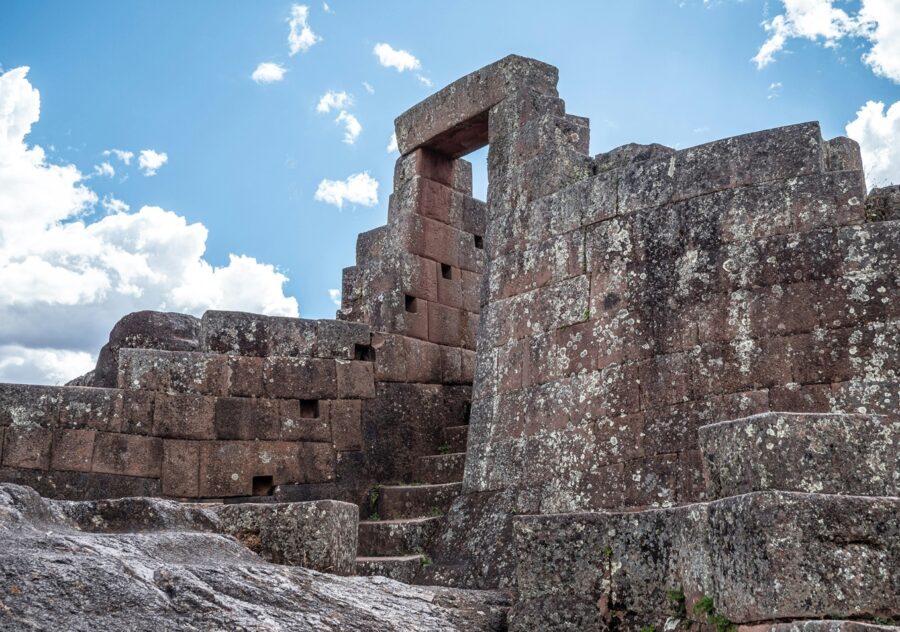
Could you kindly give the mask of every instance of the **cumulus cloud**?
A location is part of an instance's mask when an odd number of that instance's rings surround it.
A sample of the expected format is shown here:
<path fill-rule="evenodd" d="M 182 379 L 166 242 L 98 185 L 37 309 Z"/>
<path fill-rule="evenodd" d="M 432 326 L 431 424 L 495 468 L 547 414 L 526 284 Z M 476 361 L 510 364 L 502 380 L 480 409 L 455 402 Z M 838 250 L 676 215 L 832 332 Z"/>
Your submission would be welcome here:
<path fill-rule="evenodd" d="M 846 126 L 846 134 L 860 145 L 868 186 L 883 186 L 889 184 L 900 184 L 900 101 L 896 102 L 886 110 L 884 102 L 868 101 L 857 113 L 857 117 Z"/>
<path fill-rule="evenodd" d="M 288 38 L 290 53 L 291 56 L 295 55 L 300 52 L 305 52 L 322 39 L 314 33 L 308 23 L 309 11 L 309 6 L 294 4 L 291 8 L 291 15 L 288 21 L 289 25 L 289 33 Z"/>
<path fill-rule="evenodd" d="M 286 73 L 286 69 L 277 63 L 264 62 L 259 64 L 252 74 L 251 79 L 257 83 L 269 83 L 281 81 Z"/>
<path fill-rule="evenodd" d="M 328 291 L 329 297 L 334 304 L 339 308 L 341 307 L 341 295 L 342 293 L 340 289 L 329 289 Z"/>
<path fill-rule="evenodd" d="M 867 40 L 872 46 L 863 56 L 863 60 L 875 73 L 900 83 L 900 4 L 894 0 L 863 0 L 858 14 L 852 15 L 834 5 L 834 0 L 783 0 L 784 12 L 762 23 L 769 36 L 752 59 L 760 69 L 774 62 L 776 54 L 784 49 L 790 39 L 805 39 L 822 43 L 827 47 L 835 47 L 844 38 L 855 37 Z"/>
<path fill-rule="evenodd" d="M 396 133 L 392 133 L 388 144 L 386 149 L 388 153 L 399 152 L 398 142 L 397 140 Z"/>
<path fill-rule="evenodd" d="M 101 204 L 108 213 L 121 213 L 130 211 L 130 206 L 123 201 L 108 195 L 102 199 Z"/>
<path fill-rule="evenodd" d="M 417 58 L 407 51 L 395 49 L 387 43 L 377 43 L 374 48 L 373 51 L 379 62 L 382 66 L 395 68 L 399 72 L 410 70 L 416 70 L 421 68 L 421 63 Z"/>
<path fill-rule="evenodd" d="M 346 111 L 342 110 L 335 120 L 336 123 L 344 125 L 345 130 L 343 142 L 347 144 L 354 144 L 356 141 L 362 130 L 362 126 L 356 117 Z"/>
<path fill-rule="evenodd" d="M 51 164 L 40 146 L 27 144 L 26 138 L 40 114 L 40 95 L 26 77 L 28 69 L 22 66 L 0 75 L 0 381 L 63 382 L 87 370 L 114 323 L 123 315 L 144 308 L 202 313 L 207 308 L 235 309 L 290 316 L 299 314 L 296 299 L 284 295 L 285 276 L 270 265 L 245 256 L 231 256 L 226 266 L 216 266 L 204 259 L 208 229 L 165 209 L 148 205 L 133 213 L 125 203 L 110 196 L 101 203 L 110 213 L 91 223 L 87 220 L 99 197 L 84 184 L 86 178 L 75 166 Z"/>
<path fill-rule="evenodd" d="M 132 159 L 134 155 L 133 151 L 129 151 L 117 149 L 108 149 L 103 152 L 103 156 L 115 156 L 116 158 L 127 166 L 130 165 Z"/>
<path fill-rule="evenodd" d="M 148 177 L 156 175 L 157 171 L 168 161 L 168 155 L 164 152 L 157 152 L 151 149 L 145 149 L 140 152 L 138 160 L 138 166 L 143 171 L 144 175 Z"/>
<path fill-rule="evenodd" d="M 319 184 L 315 196 L 315 200 L 324 202 L 342 208 L 345 202 L 369 207 L 378 204 L 377 194 L 379 183 L 366 172 L 351 175 L 346 180 L 333 180 L 323 179 Z"/>
<path fill-rule="evenodd" d="M 108 162 L 104 162 L 94 166 L 94 174 L 100 176 L 115 177 L 115 170 L 112 165 Z"/>
<path fill-rule="evenodd" d="M 343 109 L 349 107 L 353 102 L 353 96 L 345 92 L 328 91 L 319 100 L 316 110 L 320 113 L 327 113 L 334 109 Z"/>

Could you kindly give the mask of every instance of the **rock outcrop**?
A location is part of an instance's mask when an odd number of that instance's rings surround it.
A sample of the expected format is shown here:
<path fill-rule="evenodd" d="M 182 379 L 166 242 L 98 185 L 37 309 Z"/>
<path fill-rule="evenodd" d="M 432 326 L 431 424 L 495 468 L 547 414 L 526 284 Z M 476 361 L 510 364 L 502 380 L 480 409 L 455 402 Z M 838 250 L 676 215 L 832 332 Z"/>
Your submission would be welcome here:
<path fill-rule="evenodd" d="M 339 577 L 306 569 L 268 564 L 231 537 L 220 533 L 218 517 L 207 510 L 158 499 L 76 502 L 45 500 L 28 488 L 3 483 L 0 488 L 0 630 L 84 631 L 119 630 L 157 632 L 165 630 L 225 630 L 371 631 L 503 630 L 506 597 L 498 593 L 438 588 L 411 587 L 385 578 Z"/>

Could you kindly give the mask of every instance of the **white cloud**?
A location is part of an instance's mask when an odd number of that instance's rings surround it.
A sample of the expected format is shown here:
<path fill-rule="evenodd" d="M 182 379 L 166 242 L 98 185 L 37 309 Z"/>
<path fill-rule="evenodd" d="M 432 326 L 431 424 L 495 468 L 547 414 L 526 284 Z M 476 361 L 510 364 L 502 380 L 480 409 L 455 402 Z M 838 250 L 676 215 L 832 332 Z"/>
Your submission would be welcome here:
<path fill-rule="evenodd" d="M 204 259 L 208 230 L 200 223 L 189 224 L 184 217 L 151 205 L 132 213 L 124 202 L 108 196 L 101 204 L 111 213 L 89 224 L 87 213 L 98 204 L 98 196 L 84 185 L 85 177 L 74 166 L 49 164 L 42 147 L 26 144 L 26 136 L 39 118 L 40 96 L 26 78 L 28 68 L 17 68 L 0 75 L 0 380 L 54 383 L 66 381 L 90 368 L 90 358 L 104 342 L 113 324 L 126 313 L 143 309 L 186 311 L 197 315 L 208 308 L 236 309 L 291 316 L 299 314 L 296 300 L 283 294 L 285 275 L 251 257 L 231 256 L 226 266 L 214 266 Z"/>
<path fill-rule="evenodd" d="M 427 87 L 432 87 L 433 83 L 431 79 L 421 74 L 418 74 L 417 77 L 420 83 Z"/>
<path fill-rule="evenodd" d="M 869 101 L 857 113 L 856 118 L 845 126 L 847 135 L 860 144 L 867 182 L 870 187 L 884 186 L 888 184 L 900 184 L 900 101 L 896 102 L 885 111 L 885 104 L 881 102 Z"/>
<path fill-rule="evenodd" d="M 863 38 L 871 44 L 871 48 L 861 58 L 877 74 L 900 83 L 900 4 L 895 0 L 863 0 L 858 14 L 852 15 L 834 5 L 834 0 L 783 0 L 785 12 L 764 22 L 763 26 L 770 35 L 753 58 L 758 68 L 762 68 L 774 62 L 776 54 L 785 48 L 789 40 L 799 38 L 823 43 L 827 47 L 836 47 L 841 39 L 850 37 Z"/>
<path fill-rule="evenodd" d="M 780 94 L 780 91 L 782 87 L 782 82 L 774 82 L 769 85 L 768 90 L 767 99 L 770 100 L 777 98 Z"/>
<path fill-rule="evenodd" d="M 333 11 L 327 2 L 323 2 L 323 12 L 328 13 L 333 13 Z"/>
<path fill-rule="evenodd" d="M 252 74 L 251 79 L 258 83 L 270 83 L 280 81 L 283 79 L 286 69 L 277 63 L 264 62 L 259 64 Z"/>
<path fill-rule="evenodd" d="M 138 160 L 138 166 L 143 171 L 145 176 L 154 176 L 161 167 L 168 161 L 168 155 L 164 152 L 157 152 L 151 149 L 145 149 L 140 152 Z"/>
<path fill-rule="evenodd" d="M 396 133 L 392 133 L 389 142 L 386 149 L 388 153 L 399 152 L 398 142 L 397 140 Z"/>
<path fill-rule="evenodd" d="M 130 206 L 123 201 L 108 195 L 102 199 L 101 204 L 108 213 L 122 213 L 130 211 Z"/>
<path fill-rule="evenodd" d="M 402 72 L 408 70 L 418 70 L 421 66 L 420 61 L 410 53 L 404 50 L 397 50 L 385 43 L 377 43 L 374 48 L 373 51 L 382 66 L 395 68 L 397 71 Z"/>
<path fill-rule="evenodd" d="M 288 21 L 289 23 L 289 34 L 288 39 L 291 57 L 299 52 L 305 52 L 315 44 L 322 40 L 311 29 L 308 23 L 309 9 L 306 5 L 293 4 L 291 8 L 291 16 Z"/>
<path fill-rule="evenodd" d="M 342 294 L 340 289 L 329 289 L 328 292 L 330 298 L 333 303 L 339 308 L 341 307 L 341 294 Z"/>
<path fill-rule="evenodd" d="M 334 109 L 342 109 L 353 105 L 353 96 L 345 92 L 327 91 L 320 99 L 317 105 L 317 112 L 322 113 L 326 113 Z"/>
<path fill-rule="evenodd" d="M 79 351 L 29 348 L 17 345 L 1 345 L 0 350 L 0 382 L 64 384 L 74 376 L 83 374 L 94 368 L 95 362 L 90 353 Z"/>
<path fill-rule="evenodd" d="M 94 166 L 94 174 L 100 176 L 115 177 L 115 170 L 112 165 L 108 162 L 104 162 Z"/>
<path fill-rule="evenodd" d="M 323 179 L 319 184 L 314 197 L 317 201 L 321 201 L 342 208 L 345 202 L 367 206 L 373 206 L 378 203 L 377 194 L 379 183 L 366 172 L 350 175 L 345 181 Z"/>
<path fill-rule="evenodd" d="M 343 142 L 347 144 L 354 144 L 363 129 L 357 118 L 343 109 L 335 120 L 336 123 L 342 124 L 345 126 L 345 130 Z"/>
<path fill-rule="evenodd" d="M 867 26 L 868 38 L 872 43 L 872 48 L 863 57 L 864 62 L 868 64 L 876 74 L 900 83 L 900 3 L 895 0 L 864 0 L 859 16 L 860 21 Z"/>
<path fill-rule="evenodd" d="M 375 94 L 375 89 L 371 84 L 364 80 L 362 84 L 367 92 L 367 93 L 371 94 Z"/>
<path fill-rule="evenodd" d="M 112 155 L 122 162 L 127 166 L 130 165 L 132 159 L 135 153 L 129 151 L 117 149 L 108 149 L 103 152 L 103 156 L 108 156 Z"/>

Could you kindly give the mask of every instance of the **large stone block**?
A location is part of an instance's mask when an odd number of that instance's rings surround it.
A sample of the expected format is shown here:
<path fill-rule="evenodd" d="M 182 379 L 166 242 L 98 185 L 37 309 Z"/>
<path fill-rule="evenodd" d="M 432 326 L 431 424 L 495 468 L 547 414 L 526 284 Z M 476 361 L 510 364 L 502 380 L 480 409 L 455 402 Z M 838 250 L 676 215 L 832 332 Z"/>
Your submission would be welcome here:
<path fill-rule="evenodd" d="M 773 492 L 763 491 L 703 504 L 643 512 L 514 517 L 519 598 L 511 614 L 511 630 L 605 629 L 617 624 L 633 630 L 650 624 L 661 630 L 668 617 L 690 616 L 705 624 L 705 615 L 695 613 L 694 605 L 704 599 L 725 620 L 739 624 L 782 619 L 892 617 L 899 609 L 896 567 L 900 549 L 897 545 L 899 499 Z"/>
<path fill-rule="evenodd" d="M 832 414 L 795 414 L 775 412 L 704 426 L 699 429 L 699 439 L 710 498 L 722 498 L 757 491 L 773 490 L 870 496 L 898 496 L 900 474 L 900 422 L 895 418 L 885 416 Z"/>
<path fill-rule="evenodd" d="M 535 60 L 511 55 L 462 78 L 413 107 L 394 121 L 400 154 L 406 154 L 423 145 L 452 158 L 463 155 L 488 143 L 486 111 L 516 90 L 530 88 L 554 95 L 559 72 L 554 68 Z"/>
<path fill-rule="evenodd" d="M 210 440 L 216 438 L 215 427 L 215 415 L 217 398 L 200 395 L 157 393 L 154 404 L 153 423 L 153 436 L 172 439 L 185 439 Z"/>
<path fill-rule="evenodd" d="M 230 368 L 228 359 L 225 355 L 214 353 L 186 352 L 139 349 L 121 349 L 119 355 L 119 388 L 133 390 L 147 390 L 168 393 L 181 393 L 218 396 L 228 395 L 230 380 Z"/>
<path fill-rule="evenodd" d="M 93 472 L 148 478 L 159 478 L 162 459 L 162 440 L 156 437 L 150 437 L 110 433 L 97 433 L 94 442 Z"/>
<path fill-rule="evenodd" d="M 263 367 L 264 384 L 267 397 L 277 398 L 310 399 L 336 398 L 338 391 L 336 364 L 335 360 L 312 358 L 270 357 L 265 360 Z"/>
<path fill-rule="evenodd" d="M 353 575 L 357 549 L 357 530 L 359 511 L 356 505 L 330 500 L 315 502 L 291 503 L 237 504 L 216 506 L 212 508 L 221 520 L 221 529 L 271 563 L 299 566 L 337 575 Z"/>

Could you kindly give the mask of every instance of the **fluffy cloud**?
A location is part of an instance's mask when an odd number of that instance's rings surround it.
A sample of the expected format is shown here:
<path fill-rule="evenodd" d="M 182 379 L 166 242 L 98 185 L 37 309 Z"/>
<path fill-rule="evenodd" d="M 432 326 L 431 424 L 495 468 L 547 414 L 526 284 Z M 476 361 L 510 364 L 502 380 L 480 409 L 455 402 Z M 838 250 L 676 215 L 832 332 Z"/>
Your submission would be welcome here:
<path fill-rule="evenodd" d="M 112 165 L 108 162 L 104 162 L 98 165 L 95 165 L 94 170 L 95 175 L 101 176 L 114 177 L 115 175 L 115 170 Z"/>
<path fill-rule="evenodd" d="M 320 113 L 327 113 L 334 109 L 343 109 L 352 105 L 353 101 L 353 96 L 345 92 L 328 91 L 319 100 L 316 110 Z"/>
<path fill-rule="evenodd" d="M 375 206 L 378 202 L 377 194 L 379 183 L 366 172 L 351 175 L 346 180 L 331 180 L 325 179 L 320 182 L 314 197 L 317 201 L 321 201 L 342 208 L 345 202 L 367 206 Z"/>
<path fill-rule="evenodd" d="M 309 6 L 296 4 L 291 6 L 291 15 L 288 21 L 289 25 L 289 32 L 288 39 L 290 51 L 290 55 L 295 55 L 300 52 L 305 52 L 322 39 L 314 33 L 308 23 L 309 11 Z"/>
<path fill-rule="evenodd" d="M 157 152 L 151 149 L 145 149 L 140 152 L 138 160 L 138 166 L 144 173 L 144 175 L 148 177 L 156 175 L 157 171 L 168 161 L 168 155 L 164 152 Z"/>
<path fill-rule="evenodd" d="M 395 68 L 399 72 L 410 70 L 416 70 L 421 68 L 421 63 L 417 58 L 407 51 L 403 50 L 397 50 L 385 43 L 377 43 L 374 48 L 373 51 L 382 66 Z"/>
<path fill-rule="evenodd" d="M 336 123 L 343 124 L 345 128 L 345 130 L 343 142 L 347 144 L 354 144 L 363 129 L 357 118 L 343 109 L 335 120 Z"/>
<path fill-rule="evenodd" d="M 900 101 L 896 102 L 885 112 L 885 104 L 881 102 L 869 101 L 858 111 L 855 119 L 846 126 L 846 134 L 860 144 L 867 182 L 871 186 L 883 186 L 889 184 L 900 184 Z"/>
<path fill-rule="evenodd" d="M 396 133 L 392 133 L 389 142 L 386 149 L 388 153 L 399 152 L 398 142 L 397 140 Z"/>
<path fill-rule="evenodd" d="M 339 308 L 341 307 L 341 297 L 342 293 L 340 289 L 329 289 L 328 292 L 330 300 Z"/>
<path fill-rule="evenodd" d="M 287 70 L 277 63 L 264 62 L 259 64 L 252 74 L 251 79 L 257 83 L 269 83 L 281 81 Z"/>
<path fill-rule="evenodd" d="M 861 58 L 875 73 L 900 83 L 900 4 L 895 0 L 863 0 L 859 12 L 854 16 L 834 6 L 834 0 L 783 0 L 785 11 L 762 24 L 769 35 L 753 59 L 759 69 L 773 62 L 777 53 L 784 49 L 790 39 L 798 38 L 822 42 L 827 47 L 835 47 L 842 38 L 857 37 L 867 40 L 872 46 Z"/>
<path fill-rule="evenodd" d="M 226 266 L 215 266 L 204 259 L 208 230 L 200 223 L 189 224 L 183 216 L 149 205 L 132 214 L 124 202 L 108 196 L 101 204 L 110 212 L 95 222 L 86 220 L 98 203 L 98 196 L 84 185 L 85 177 L 74 166 L 49 164 L 41 147 L 27 144 L 25 139 L 40 114 L 40 96 L 27 79 L 25 66 L 0 74 L 0 381 L 63 382 L 87 370 L 114 323 L 124 314 L 145 308 L 201 313 L 208 308 L 236 309 L 291 316 L 298 315 L 297 301 L 282 292 L 286 277 L 271 266 L 243 256 L 231 256 Z"/>
<path fill-rule="evenodd" d="M 103 155 L 106 156 L 115 156 L 119 160 L 125 164 L 126 166 L 130 165 L 131 161 L 135 154 L 131 151 L 116 149 L 104 150 Z"/>
<path fill-rule="evenodd" d="M 872 43 L 872 48 L 863 56 L 863 60 L 879 75 L 900 83 L 900 4 L 895 0 L 864 0 L 859 16 L 862 23 L 868 26 L 868 38 Z"/>

